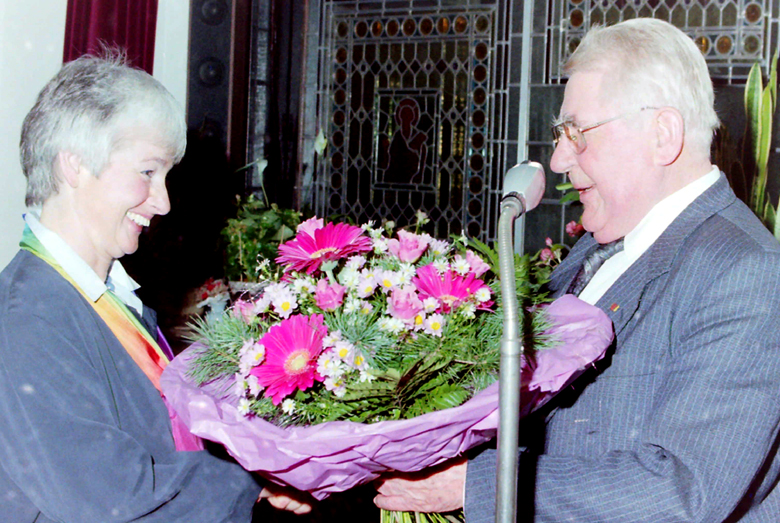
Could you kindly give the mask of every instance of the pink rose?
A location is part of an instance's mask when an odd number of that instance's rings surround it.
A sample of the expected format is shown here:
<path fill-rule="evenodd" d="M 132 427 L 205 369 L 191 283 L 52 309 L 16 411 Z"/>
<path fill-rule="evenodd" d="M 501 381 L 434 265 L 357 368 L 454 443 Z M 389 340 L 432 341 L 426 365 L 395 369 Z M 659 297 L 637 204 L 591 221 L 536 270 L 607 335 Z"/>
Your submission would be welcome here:
<path fill-rule="evenodd" d="M 414 286 L 408 285 L 401 288 L 393 289 L 388 299 L 388 313 L 392 316 L 399 319 L 407 321 L 413 321 L 416 316 L 424 309 L 423 303 L 418 296 Z"/>
<path fill-rule="evenodd" d="M 346 290 L 346 288 L 337 283 L 329 284 L 326 279 L 322 279 L 318 283 L 314 293 L 317 306 L 326 311 L 332 311 L 341 306 Z"/>
<path fill-rule="evenodd" d="M 247 324 L 251 323 L 252 319 L 256 316 L 254 308 L 254 304 L 252 302 L 239 299 L 237 299 L 234 304 L 232 308 L 233 315 L 238 318 L 241 318 Z"/>
<path fill-rule="evenodd" d="M 553 251 L 549 248 L 545 248 L 540 251 L 540 257 L 541 261 L 546 262 L 550 262 L 553 258 Z"/>
<path fill-rule="evenodd" d="M 390 239 L 387 243 L 389 251 L 403 262 L 413 263 L 418 260 L 427 247 L 431 237 L 417 235 L 403 230 L 399 230 L 397 235 L 399 239 Z"/>
<path fill-rule="evenodd" d="M 579 222 L 572 220 L 565 226 L 565 230 L 568 235 L 574 238 L 579 237 L 584 231 L 584 227 Z"/>
<path fill-rule="evenodd" d="M 470 266 L 476 277 L 480 277 L 482 275 L 490 269 L 489 265 L 483 261 L 479 255 L 469 250 L 466 250 L 466 259 Z"/>

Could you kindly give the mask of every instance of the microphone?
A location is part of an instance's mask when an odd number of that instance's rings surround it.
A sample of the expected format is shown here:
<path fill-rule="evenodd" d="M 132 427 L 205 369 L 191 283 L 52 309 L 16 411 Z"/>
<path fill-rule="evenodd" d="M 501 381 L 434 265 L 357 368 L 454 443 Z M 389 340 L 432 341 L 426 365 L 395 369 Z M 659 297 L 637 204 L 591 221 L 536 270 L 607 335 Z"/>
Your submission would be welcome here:
<path fill-rule="evenodd" d="M 510 169 L 505 175 L 503 189 L 503 197 L 502 202 L 508 198 L 517 198 L 521 204 L 520 214 L 527 212 L 535 208 L 540 202 L 544 193 L 545 187 L 545 178 L 544 169 L 538 162 L 528 161 L 526 160 Z"/>

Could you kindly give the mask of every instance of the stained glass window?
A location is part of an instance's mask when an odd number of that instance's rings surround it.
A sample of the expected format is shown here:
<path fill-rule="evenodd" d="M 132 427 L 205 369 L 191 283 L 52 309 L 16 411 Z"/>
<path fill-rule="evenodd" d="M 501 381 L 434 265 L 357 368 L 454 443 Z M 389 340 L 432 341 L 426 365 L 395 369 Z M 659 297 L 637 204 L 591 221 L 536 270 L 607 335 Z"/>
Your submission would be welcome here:
<path fill-rule="evenodd" d="M 432 221 L 431 233 L 440 238 L 465 231 L 471 236 L 491 240 L 496 222 L 497 193 L 506 165 L 506 74 L 500 71 L 507 52 L 499 48 L 506 31 L 507 16 L 500 14 L 500 2 L 455 6 L 429 1 L 423 9 L 394 9 L 395 2 L 324 2 L 321 21 L 320 75 L 320 125 L 329 140 L 327 158 L 316 167 L 315 196 L 317 215 L 343 214 L 359 221 L 392 219 L 402 226 L 413 221 L 417 211 L 424 211 Z"/>
<path fill-rule="evenodd" d="M 550 34 L 555 52 L 549 55 L 549 64 L 552 78 L 557 78 L 560 72 L 560 66 L 576 47 L 590 26 L 594 24 L 611 25 L 620 21 L 638 17 L 650 17 L 668 21 L 691 36 L 704 55 L 709 65 L 712 78 L 729 81 L 745 79 L 752 64 L 758 62 L 766 66 L 778 42 L 778 3 L 771 0 L 560 0 L 553 2 L 551 30 Z"/>
<path fill-rule="evenodd" d="M 552 0 L 534 3 L 530 52 L 530 115 L 520 116 L 521 64 L 524 2 L 505 0 L 310 0 L 308 8 L 304 82 L 299 183 L 300 201 L 321 216 L 339 215 L 357 221 L 392 219 L 405 226 L 420 209 L 432 217 L 430 233 L 440 238 L 463 231 L 486 242 L 495 240 L 499 198 L 503 176 L 511 166 L 525 158 L 541 162 L 547 170 L 547 189 L 541 205 L 526 218 L 526 249 L 541 249 L 547 237 L 571 243 L 564 231 L 566 223 L 579 217 L 579 208 L 559 202 L 562 193 L 554 188 L 566 176 L 548 171 L 552 151 L 549 124 L 558 111 L 564 92 L 560 68 L 593 23 L 610 24 L 641 16 L 665 19 L 689 34 L 704 53 L 717 86 L 740 85 L 756 60 L 766 68 L 777 45 L 780 2 L 769 0 Z M 327 139 L 328 147 L 323 155 L 313 154 L 315 138 L 320 131 Z M 517 144 L 520 135 L 527 136 L 527 143 Z"/>

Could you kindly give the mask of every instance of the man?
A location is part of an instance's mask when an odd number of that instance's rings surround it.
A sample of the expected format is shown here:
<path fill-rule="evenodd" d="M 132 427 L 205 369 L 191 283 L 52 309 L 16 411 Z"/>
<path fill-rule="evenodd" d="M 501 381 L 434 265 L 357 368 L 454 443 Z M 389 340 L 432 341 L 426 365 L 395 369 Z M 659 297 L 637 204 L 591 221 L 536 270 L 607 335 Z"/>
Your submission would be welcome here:
<path fill-rule="evenodd" d="M 550 164 L 553 171 L 567 173 L 584 207 L 582 223 L 587 232 L 553 274 L 550 287 L 558 296 L 569 291 L 587 256 L 599 246 L 622 240 L 623 249 L 602 264 L 579 297 L 603 309 L 613 321 L 617 340 L 607 361 L 556 399 L 547 419 L 542 450 L 521 453 L 519 520 L 592 522 L 677 521 L 780 521 L 780 494 L 775 487 L 780 469 L 777 450 L 780 421 L 780 249 L 776 241 L 731 190 L 725 178 L 709 161 L 710 140 L 718 122 L 713 107 L 713 90 L 702 55 L 688 37 L 669 24 L 654 19 L 635 19 L 607 28 L 592 28 L 566 66 L 568 81 L 558 123 L 554 127 L 557 144 Z M 496 452 L 488 449 L 468 462 L 458 461 L 422 478 L 389 479 L 380 485 L 376 505 L 394 509 L 443 511 L 465 504 L 467 523 L 494 521 Z M 438 503 L 420 502 L 431 490 L 441 492 Z"/>

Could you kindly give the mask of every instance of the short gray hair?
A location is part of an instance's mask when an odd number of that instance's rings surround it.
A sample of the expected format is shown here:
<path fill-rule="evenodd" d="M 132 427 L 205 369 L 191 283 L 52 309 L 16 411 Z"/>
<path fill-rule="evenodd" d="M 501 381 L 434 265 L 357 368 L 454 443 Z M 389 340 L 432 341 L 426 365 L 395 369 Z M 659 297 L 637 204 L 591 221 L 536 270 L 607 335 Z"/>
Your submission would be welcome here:
<path fill-rule="evenodd" d="M 26 206 L 39 205 L 58 192 L 57 176 L 54 170 L 54 162 L 59 152 L 68 151 L 80 156 L 85 165 L 96 177 L 106 168 L 110 155 L 124 134 L 140 126 L 153 131 L 153 135 L 162 140 L 161 146 L 168 149 L 174 162 L 178 163 L 183 156 L 186 146 L 186 126 L 183 109 L 163 86 L 146 72 L 129 67 L 124 56 L 117 51 L 106 51 L 104 56 L 83 56 L 64 65 L 54 78 L 44 87 L 23 123 L 20 145 L 22 170 L 27 179 Z"/>
<path fill-rule="evenodd" d="M 564 71 L 568 76 L 581 71 L 603 71 L 607 80 L 601 94 L 603 100 L 616 100 L 626 110 L 633 105 L 660 107 L 667 106 L 676 108 L 681 114 L 685 123 L 685 135 L 688 143 L 708 155 L 714 131 L 719 127 L 719 120 L 714 109 L 714 96 L 712 83 L 704 57 L 690 37 L 669 23 L 651 18 L 636 18 L 608 27 L 592 27 L 564 67 Z"/>

